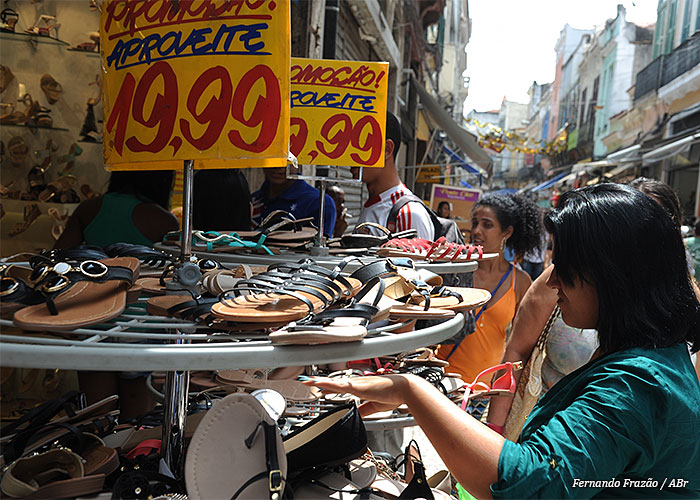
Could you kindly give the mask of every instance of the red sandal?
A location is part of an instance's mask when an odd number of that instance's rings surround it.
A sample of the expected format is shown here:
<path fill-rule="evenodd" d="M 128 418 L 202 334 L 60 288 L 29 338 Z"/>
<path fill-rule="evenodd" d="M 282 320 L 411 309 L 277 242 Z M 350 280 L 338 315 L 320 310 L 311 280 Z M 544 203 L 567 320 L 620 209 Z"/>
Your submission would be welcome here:
<path fill-rule="evenodd" d="M 473 382 L 464 386 L 465 390 L 461 406 L 462 410 L 466 410 L 468 400 L 477 397 L 486 397 L 501 394 L 512 394 L 515 392 L 517 385 L 513 375 L 514 371 L 523 369 L 523 364 L 521 360 L 514 362 L 507 362 L 485 369 L 476 376 Z M 490 387 L 486 383 L 478 382 L 479 378 L 485 375 L 496 372 L 506 368 L 506 373 L 495 380 Z M 475 391 L 476 387 L 481 390 Z"/>

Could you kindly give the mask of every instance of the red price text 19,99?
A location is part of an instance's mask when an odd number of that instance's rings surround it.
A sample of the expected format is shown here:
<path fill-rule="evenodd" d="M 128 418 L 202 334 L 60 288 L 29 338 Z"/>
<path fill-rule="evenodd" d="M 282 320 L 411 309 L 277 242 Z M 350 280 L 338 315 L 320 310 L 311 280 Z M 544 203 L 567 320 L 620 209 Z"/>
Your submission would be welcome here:
<path fill-rule="evenodd" d="M 355 123 L 347 113 L 339 113 L 329 117 L 322 125 L 316 136 L 321 138 L 307 144 L 309 133 L 307 121 L 300 117 L 292 117 L 290 121 L 290 151 L 299 158 L 300 163 L 306 163 L 309 158 L 311 162 L 319 163 L 315 160 L 319 154 L 326 157 L 319 160 L 324 163 L 335 164 L 332 160 L 336 160 L 345 154 L 349 146 L 353 152 L 349 155 L 353 163 L 361 166 L 374 165 L 379 161 L 384 150 L 384 144 L 381 127 L 373 115 L 362 115 Z"/>
<path fill-rule="evenodd" d="M 279 81 L 269 66 L 257 65 L 244 74 L 235 88 L 228 70 L 222 66 L 215 66 L 207 69 L 197 77 L 189 89 L 178 89 L 178 79 L 172 67 L 164 60 L 151 65 L 137 82 L 131 73 L 127 71 L 107 120 L 107 131 L 114 134 L 113 148 L 121 157 L 125 147 L 132 152 L 144 152 L 157 153 L 170 146 L 174 156 L 183 144 L 183 139 L 200 151 L 206 151 L 215 145 L 224 131 L 231 145 L 243 151 L 258 153 L 265 151 L 274 141 L 277 134 L 282 103 Z M 144 143 L 135 135 L 127 136 L 130 120 L 155 131 L 155 135 L 150 142 Z M 181 112 L 178 120 L 179 92 L 187 92 L 186 106 L 187 112 Z M 206 104 L 201 102 L 205 93 L 211 97 Z M 234 124 L 226 127 L 230 116 Z M 254 105 L 248 104 L 251 99 L 256 99 Z"/>

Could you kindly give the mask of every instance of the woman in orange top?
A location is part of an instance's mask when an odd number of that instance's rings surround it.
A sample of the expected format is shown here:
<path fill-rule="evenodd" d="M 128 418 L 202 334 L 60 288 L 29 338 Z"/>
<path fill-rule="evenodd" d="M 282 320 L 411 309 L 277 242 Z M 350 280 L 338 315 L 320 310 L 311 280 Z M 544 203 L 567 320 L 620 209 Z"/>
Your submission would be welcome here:
<path fill-rule="evenodd" d="M 491 291 L 492 299 L 483 307 L 475 310 L 476 330 L 457 345 L 442 345 L 438 351 L 438 356 L 449 361 L 450 365 L 445 371 L 460 373 L 465 382 L 471 383 L 480 372 L 499 363 L 504 352 L 506 339 L 506 329 L 514 317 L 519 303 L 532 282 L 529 275 L 506 260 L 504 254 L 506 248 L 512 249 L 517 259 L 540 244 L 540 235 L 543 230 L 540 211 L 534 203 L 524 196 L 512 194 L 485 196 L 475 206 L 472 213 L 471 243 L 483 246 L 485 253 L 499 253 L 498 258 L 481 262 L 474 274 L 474 287 Z M 471 413 L 479 417 L 486 403 L 475 398 Z M 491 375 L 486 375 L 480 381 L 490 384 Z"/>

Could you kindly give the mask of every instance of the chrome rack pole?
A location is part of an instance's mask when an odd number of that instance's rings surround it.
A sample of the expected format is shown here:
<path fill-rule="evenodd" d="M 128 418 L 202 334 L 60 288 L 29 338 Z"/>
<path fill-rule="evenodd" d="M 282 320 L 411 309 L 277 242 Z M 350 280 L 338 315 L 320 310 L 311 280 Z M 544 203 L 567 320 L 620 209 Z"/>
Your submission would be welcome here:
<path fill-rule="evenodd" d="M 182 478 L 184 474 L 184 446 L 189 384 L 189 371 L 167 372 L 164 397 L 164 419 L 162 437 L 162 447 L 161 456 L 176 478 Z M 183 204 L 183 220 L 180 262 L 184 263 L 188 261 L 191 253 L 192 233 L 192 205 L 194 172 L 192 160 L 185 160 L 184 165 Z M 182 339 L 175 340 L 176 344 L 189 344 L 190 340 L 186 339 L 186 332 L 175 330 L 183 335 Z"/>
<path fill-rule="evenodd" d="M 325 256 L 329 255 L 328 249 L 325 244 L 324 229 L 325 223 L 325 198 L 327 186 L 327 182 L 325 179 L 320 181 L 321 186 L 320 191 L 320 200 L 319 223 L 319 230 L 315 240 L 314 245 L 310 250 L 310 255 L 315 256 Z"/>

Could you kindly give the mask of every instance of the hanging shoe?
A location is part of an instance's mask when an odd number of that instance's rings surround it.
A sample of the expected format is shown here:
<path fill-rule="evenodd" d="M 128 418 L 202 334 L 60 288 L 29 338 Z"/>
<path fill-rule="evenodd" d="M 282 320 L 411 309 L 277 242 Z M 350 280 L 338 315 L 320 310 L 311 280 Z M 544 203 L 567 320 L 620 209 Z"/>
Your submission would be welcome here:
<path fill-rule="evenodd" d="M 13 237 L 18 235 L 26 231 L 35 221 L 41 214 L 41 212 L 38 205 L 34 203 L 24 206 L 24 218 L 22 222 L 17 223 L 13 229 L 9 232 L 8 236 Z"/>
<path fill-rule="evenodd" d="M 9 141 L 7 145 L 7 153 L 13 166 L 18 167 L 22 166 L 26 157 L 29 152 L 29 149 L 22 138 L 23 137 L 17 136 L 13 136 Z"/>
<path fill-rule="evenodd" d="M 16 24 L 19 18 L 19 14 L 12 9 L 8 8 L 0 12 L 0 31 L 14 33 Z"/>
<path fill-rule="evenodd" d="M 52 218 L 53 224 L 51 231 L 52 236 L 57 241 L 65 229 L 65 226 L 69 217 L 68 210 L 62 210 L 60 211 L 56 208 L 52 207 L 48 209 L 48 215 Z"/>
<path fill-rule="evenodd" d="M 94 106 L 97 100 L 90 98 L 87 103 L 87 110 L 85 119 L 80 132 L 80 141 L 93 142 L 101 142 L 102 138 L 98 131 L 94 111 Z"/>
<path fill-rule="evenodd" d="M 8 66 L 0 65 L 0 93 L 4 92 L 8 87 L 10 83 L 15 78 L 14 75 Z"/>
<path fill-rule="evenodd" d="M 48 74 L 44 74 L 41 78 L 40 82 L 41 88 L 45 95 L 49 104 L 55 104 L 60 98 L 63 91 L 61 84 L 55 80 L 52 76 Z"/>

